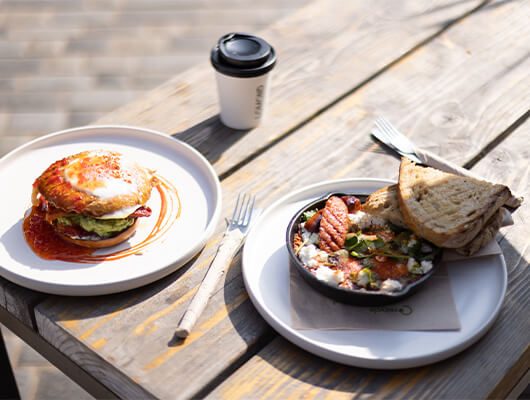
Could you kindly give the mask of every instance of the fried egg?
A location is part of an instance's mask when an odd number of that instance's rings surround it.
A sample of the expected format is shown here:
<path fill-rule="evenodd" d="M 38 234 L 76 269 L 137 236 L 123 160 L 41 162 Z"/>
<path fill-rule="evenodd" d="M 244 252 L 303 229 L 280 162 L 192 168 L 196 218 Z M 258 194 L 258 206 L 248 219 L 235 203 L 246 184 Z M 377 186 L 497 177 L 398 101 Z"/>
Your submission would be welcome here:
<path fill-rule="evenodd" d="M 110 152 L 104 152 L 92 151 L 70 161 L 64 168 L 64 175 L 66 182 L 70 183 L 74 189 L 97 197 L 103 199 L 124 195 L 132 195 L 138 191 L 137 181 L 139 168 L 133 163 L 123 158 L 121 154 Z"/>
<path fill-rule="evenodd" d="M 34 205 L 38 194 L 49 204 L 54 208 L 69 213 L 81 213 L 95 218 L 108 219 L 115 219 L 124 218 L 132 213 L 139 207 L 145 205 L 150 196 L 154 181 L 152 171 L 141 167 L 132 159 L 128 158 L 117 152 L 113 151 L 94 149 L 69 156 L 57 161 L 48 167 L 34 183 L 32 198 Z"/>

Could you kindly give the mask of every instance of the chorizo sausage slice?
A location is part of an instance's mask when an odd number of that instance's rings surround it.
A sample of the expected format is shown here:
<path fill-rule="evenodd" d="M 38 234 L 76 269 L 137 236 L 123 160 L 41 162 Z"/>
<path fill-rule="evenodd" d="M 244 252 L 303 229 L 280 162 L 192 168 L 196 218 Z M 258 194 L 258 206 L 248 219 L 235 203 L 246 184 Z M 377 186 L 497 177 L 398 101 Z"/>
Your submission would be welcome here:
<path fill-rule="evenodd" d="M 348 208 L 344 201 L 340 198 L 332 195 L 327 201 L 321 217 L 319 232 L 319 245 L 320 249 L 330 252 L 339 250 L 343 247 L 348 231 Z"/>

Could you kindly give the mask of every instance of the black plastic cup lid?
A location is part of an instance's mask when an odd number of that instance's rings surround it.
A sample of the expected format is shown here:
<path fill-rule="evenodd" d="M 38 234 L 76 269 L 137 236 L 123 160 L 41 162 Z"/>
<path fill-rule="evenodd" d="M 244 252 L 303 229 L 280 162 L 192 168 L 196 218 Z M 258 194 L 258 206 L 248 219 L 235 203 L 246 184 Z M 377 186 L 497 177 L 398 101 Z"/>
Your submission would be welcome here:
<path fill-rule="evenodd" d="M 262 75 L 270 71 L 274 66 L 276 62 L 276 57 L 274 49 L 264 40 L 260 38 L 249 34 L 241 33 L 230 33 L 220 38 L 218 42 L 213 48 L 211 52 L 211 62 L 215 69 L 221 73 L 231 76 L 238 77 L 253 77 Z"/>

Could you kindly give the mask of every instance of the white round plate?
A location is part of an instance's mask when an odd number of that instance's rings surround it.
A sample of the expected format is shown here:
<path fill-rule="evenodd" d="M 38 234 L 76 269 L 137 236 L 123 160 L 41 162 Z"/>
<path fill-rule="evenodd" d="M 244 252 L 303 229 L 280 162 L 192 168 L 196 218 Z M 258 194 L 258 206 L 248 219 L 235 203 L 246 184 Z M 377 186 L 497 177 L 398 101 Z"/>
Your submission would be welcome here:
<path fill-rule="evenodd" d="M 126 290 L 150 283 L 174 271 L 182 266 L 201 250 L 213 233 L 220 216 L 221 208 L 221 187 L 214 169 L 203 156 L 190 146 L 167 135 L 147 129 L 122 126 L 95 126 L 70 129 L 45 136 L 21 146 L 0 159 L 0 181 L 4 190 L 0 218 L 0 274 L 7 279 L 31 289 L 54 294 L 81 296 L 107 294 Z M 30 249 L 23 236 L 22 225 L 25 212 L 31 207 L 31 194 L 33 181 L 52 163 L 69 155 L 92 149 L 104 149 L 118 151 L 135 160 L 145 167 L 153 170 L 176 188 L 180 202 L 180 215 L 166 232 L 146 247 L 142 254 L 129 256 L 118 260 L 87 264 L 45 260 L 39 257 Z M 140 218 L 135 235 L 126 243 L 119 245 L 126 248 L 141 242 L 152 230 L 160 212 L 161 197 L 155 188 L 147 205 L 154 211 L 150 218 Z"/>
<path fill-rule="evenodd" d="M 321 183 L 301 189 L 278 200 L 265 211 L 249 234 L 243 252 L 242 265 L 245 284 L 251 300 L 262 316 L 277 332 L 296 345 L 323 358 L 349 365 L 368 368 L 389 369 L 409 368 L 429 364 L 449 357 L 463 350 L 481 337 L 493 323 L 500 310 L 507 286 L 507 271 L 503 256 L 499 255 L 449 264 L 449 273 L 455 301 L 462 328 L 458 331 L 385 331 L 363 330 L 296 330 L 290 327 L 289 272 L 288 254 L 286 248 L 286 230 L 289 222 L 296 212 L 309 202 L 331 192 L 344 192 L 367 194 L 395 182 L 375 179 L 350 179 Z"/>

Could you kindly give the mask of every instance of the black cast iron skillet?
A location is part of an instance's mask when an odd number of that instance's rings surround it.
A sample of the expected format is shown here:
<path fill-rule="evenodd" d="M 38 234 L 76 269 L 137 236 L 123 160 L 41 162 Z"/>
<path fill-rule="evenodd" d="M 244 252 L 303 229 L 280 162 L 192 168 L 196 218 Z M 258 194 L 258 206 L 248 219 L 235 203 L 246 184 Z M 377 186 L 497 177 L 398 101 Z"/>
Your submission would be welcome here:
<path fill-rule="evenodd" d="M 286 233 L 286 244 L 289 256 L 290 265 L 297 270 L 306 282 L 314 289 L 326 296 L 343 303 L 361 306 L 378 306 L 390 304 L 398 302 L 417 292 L 426 282 L 430 278 L 434 275 L 440 264 L 442 251 L 440 251 L 433 262 L 433 268 L 416 281 L 408 285 L 400 291 L 392 292 L 377 291 L 364 289 L 356 290 L 343 288 L 318 279 L 310 272 L 306 269 L 295 254 L 293 247 L 293 241 L 304 212 L 311 210 L 323 208 L 327 200 L 332 196 L 355 196 L 363 202 L 367 196 L 353 193 L 330 193 L 306 205 L 294 215 L 289 224 Z"/>

